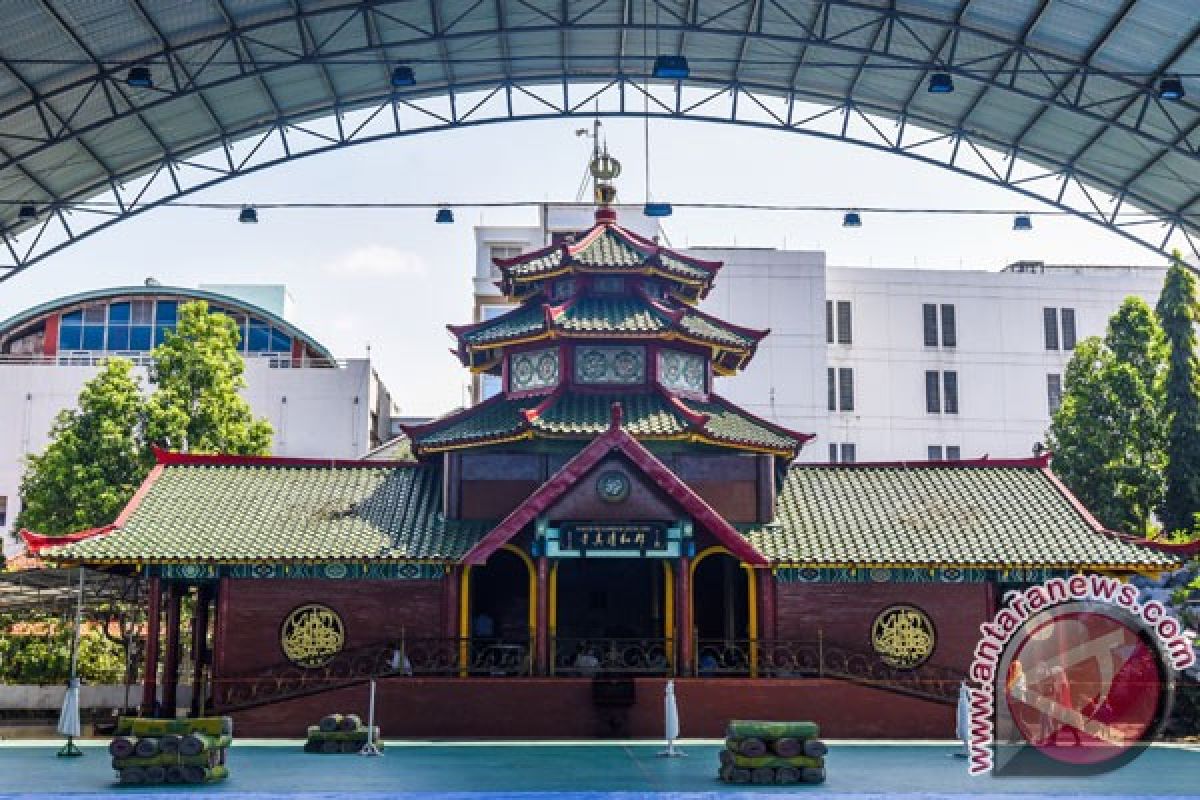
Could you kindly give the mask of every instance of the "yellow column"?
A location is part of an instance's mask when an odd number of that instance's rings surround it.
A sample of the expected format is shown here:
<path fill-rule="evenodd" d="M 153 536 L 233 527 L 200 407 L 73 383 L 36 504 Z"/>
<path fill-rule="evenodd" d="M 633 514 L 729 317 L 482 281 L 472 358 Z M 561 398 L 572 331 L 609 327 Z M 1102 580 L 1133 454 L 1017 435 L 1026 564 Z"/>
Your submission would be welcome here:
<path fill-rule="evenodd" d="M 758 664 L 759 654 L 757 649 L 758 637 L 758 618 L 757 599 L 756 576 L 753 569 L 746 564 L 740 565 L 745 572 L 747 583 L 748 639 L 750 677 L 758 677 Z"/>
<path fill-rule="evenodd" d="M 471 630 L 470 625 L 470 582 L 469 578 L 472 567 L 464 564 L 461 573 L 459 595 L 459 632 L 458 659 L 460 667 L 460 677 L 467 677 Z"/>
<path fill-rule="evenodd" d="M 675 630 L 675 607 L 674 584 L 674 574 L 670 563 L 665 560 L 662 564 L 664 572 L 664 636 L 668 665 L 673 669 L 675 662 L 674 642 Z"/>

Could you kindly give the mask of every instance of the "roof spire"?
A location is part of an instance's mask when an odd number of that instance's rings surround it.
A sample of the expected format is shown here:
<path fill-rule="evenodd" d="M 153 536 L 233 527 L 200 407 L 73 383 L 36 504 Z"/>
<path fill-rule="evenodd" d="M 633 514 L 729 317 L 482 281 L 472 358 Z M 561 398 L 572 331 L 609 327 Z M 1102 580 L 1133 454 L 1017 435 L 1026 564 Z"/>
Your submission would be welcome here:
<path fill-rule="evenodd" d="M 593 140 L 593 150 L 588 169 L 593 179 L 594 201 L 597 207 L 596 214 L 596 222 L 607 223 L 615 222 L 617 216 L 610 206 L 616 201 L 617 191 L 612 182 L 621 174 L 621 163 L 608 153 L 606 141 L 602 141 L 600 135 L 601 122 L 598 117 L 594 122 L 591 136 Z"/>

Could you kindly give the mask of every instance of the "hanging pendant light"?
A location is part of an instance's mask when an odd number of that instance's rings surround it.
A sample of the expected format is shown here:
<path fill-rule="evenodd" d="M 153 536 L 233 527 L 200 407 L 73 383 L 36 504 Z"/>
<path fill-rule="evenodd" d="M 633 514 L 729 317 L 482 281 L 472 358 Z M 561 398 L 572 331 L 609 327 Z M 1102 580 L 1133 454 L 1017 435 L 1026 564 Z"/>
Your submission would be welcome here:
<path fill-rule="evenodd" d="M 437 210 L 435 217 L 435 222 L 438 224 L 450 224 L 454 223 L 454 215 L 452 209 L 446 207 L 442 207 Z"/>
<path fill-rule="evenodd" d="M 947 94 L 954 92 L 954 86 L 952 77 L 949 73 L 937 72 L 930 75 L 927 92 L 935 94 Z"/>
<path fill-rule="evenodd" d="M 130 68 L 126 81 L 127 85 L 134 88 L 153 88 L 154 84 L 152 76 L 149 67 L 142 65 L 137 65 Z"/>
<path fill-rule="evenodd" d="M 670 203 L 662 202 L 647 202 L 644 206 L 643 212 L 644 216 L 655 218 L 670 217 L 673 213 L 673 208 Z"/>
<path fill-rule="evenodd" d="M 849 211 L 844 214 L 843 221 L 843 227 L 850 228 L 858 228 L 862 226 L 862 221 L 859 212 L 853 211 Z"/>
<path fill-rule="evenodd" d="M 20 206 L 18 214 L 18 219 L 22 221 L 28 221 L 36 219 L 38 214 L 36 206 L 32 204 L 27 203 Z"/>
<path fill-rule="evenodd" d="M 239 213 L 238 220 L 239 223 L 248 224 L 256 224 L 259 222 L 256 208 L 252 206 L 243 206 Z"/>
<path fill-rule="evenodd" d="M 1012 228 L 1015 231 L 1029 231 L 1033 229 L 1031 216 L 1027 214 L 1019 214 L 1014 217 Z"/>
<path fill-rule="evenodd" d="M 653 67 L 653 76 L 656 78 L 674 80 L 683 80 L 689 78 L 690 68 L 686 57 L 679 55 L 661 55 L 656 57 Z"/>
<path fill-rule="evenodd" d="M 1183 99 L 1186 94 L 1183 86 L 1182 81 L 1179 77 L 1164 77 L 1160 82 L 1158 88 L 1158 97 L 1162 99 L 1176 101 Z"/>
<path fill-rule="evenodd" d="M 396 67 L 392 70 L 390 83 L 393 87 L 398 88 L 413 86 L 416 84 L 415 75 L 413 69 L 409 66 L 401 65 Z"/>

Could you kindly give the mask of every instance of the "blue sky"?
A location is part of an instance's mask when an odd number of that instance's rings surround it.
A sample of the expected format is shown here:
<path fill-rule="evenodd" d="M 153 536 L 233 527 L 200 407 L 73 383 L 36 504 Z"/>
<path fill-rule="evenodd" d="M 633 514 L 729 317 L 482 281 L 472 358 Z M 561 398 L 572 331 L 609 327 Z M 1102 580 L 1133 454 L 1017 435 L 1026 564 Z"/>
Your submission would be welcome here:
<path fill-rule="evenodd" d="M 342 358 L 363 356 L 367 348 L 406 414 L 435 414 L 461 403 L 467 376 L 450 355 L 445 324 L 469 321 L 474 225 L 534 224 L 536 209 L 458 209 L 455 225 L 434 225 L 431 210 L 263 210 L 258 226 L 238 225 L 233 212 L 162 207 L 96 235 L 0 285 L 0 319 L 47 299 L 85 289 L 140 283 L 149 276 L 173 285 L 244 282 L 287 284 L 296 300 L 298 323 Z M 591 145 L 574 135 L 580 119 L 483 126 L 354 147 L 246 176 L 189 199 L 244 203 L 340 201 L 356 202 L 535 201 L 574 200 Z M 1040 207 L 1018 195 L 936 167 L 850 145 L 782 132 L 658 119 L 650 127 L 651 186 L 655 197 L 682 202 L 770 203 L 861 206 L 1019 208 L 1035 211 Z M 996 216 L 865 215 L 862 229 L 842 229 L 839 213 L 679 210 L 665 224 L 672 244 L 823 249 L 830 265 L 994 270 L 1021 258 L 1060 263 L 1160 263 L 1155 254 L 1087 222 L 1067 217 L 1037 217 L 1032 233 L 1012 232 L 1010 217 Z M 640 120 L 606 120 L 603 127 L 611 150 L 626 166 L 618 187 L 625 203 L 643 200 L 644 146 Z"/>

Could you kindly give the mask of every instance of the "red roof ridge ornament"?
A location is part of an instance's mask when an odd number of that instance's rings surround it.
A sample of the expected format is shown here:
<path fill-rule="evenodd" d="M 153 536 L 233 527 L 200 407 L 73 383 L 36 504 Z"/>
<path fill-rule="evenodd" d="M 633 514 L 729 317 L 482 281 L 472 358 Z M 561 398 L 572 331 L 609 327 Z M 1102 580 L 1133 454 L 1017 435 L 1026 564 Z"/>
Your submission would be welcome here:
<path fill-rule="evenodd" d="M 610 410 L 610 419 L 609 430 L 616 430 L 621 428 L 623 417 L 623 412 L 622 405 L 619 401 L 612 403 Z"/>
<path fill-rule="evenodd" d="M 617 214 L 616 210 L 610 207 L 601 207 L 596 209 L 594 216 L 597 223 L 603 225 L 615 225 L 617 221 Z"/>

